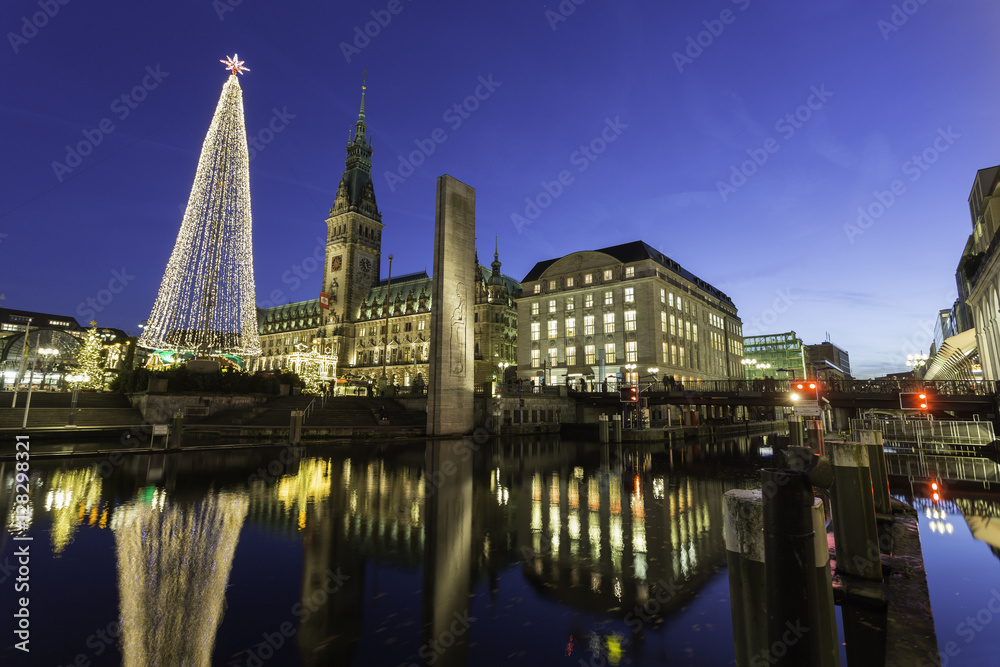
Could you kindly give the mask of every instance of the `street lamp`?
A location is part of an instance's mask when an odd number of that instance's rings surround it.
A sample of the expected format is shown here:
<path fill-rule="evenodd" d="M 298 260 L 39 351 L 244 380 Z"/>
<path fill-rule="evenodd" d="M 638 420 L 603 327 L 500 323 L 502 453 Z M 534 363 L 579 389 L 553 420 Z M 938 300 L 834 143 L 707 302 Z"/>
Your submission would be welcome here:
<path fill-rule="evenodd" d="M 59 350 L 55 348 L 41 348 L 37 350 L 39 354 L 43 355 L 42 379 L 41 386 L 45 387 L 45 378 L 46 368 L 51 366 L 52 357 L 59 355 Z"/>
<path fill-rule="evenodd" d="M 627 373 L 627 383 L 632 383 L 632 374 L 637 369 L 637 365 L 633 363 L 629 364 L 625 364 L 624 368 L 626 369 Z"/>
<path fill-rule="evenodd" d="M 916 378 L 922 369 L 927 363 L 930 357 L 926 354 L 916 353 L 918 354 L 907 354 L 906 366 L 912 368 L 914 373 L 914 377 Z"/>

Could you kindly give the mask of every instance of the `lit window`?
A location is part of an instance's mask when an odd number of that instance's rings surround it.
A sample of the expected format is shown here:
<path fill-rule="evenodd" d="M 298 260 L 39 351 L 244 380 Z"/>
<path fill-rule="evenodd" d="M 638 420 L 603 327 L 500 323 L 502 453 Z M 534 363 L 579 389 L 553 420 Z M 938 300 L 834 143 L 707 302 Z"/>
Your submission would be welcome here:
<path fill-rule="evenodd" d="M 567 318 L 565 321 L 565 334 L 568 338 L 576 335 L 575 330 L 575 318 Z"/>
<path fill-rule="evenodd" d="M 531 340 L 536 341 L 540 339 L 540 323 L 534 321 L 531 325 Z"/>
<path fill-rule="evenodd" d="M 685 350 L 683 346 L 680 346 L 679 351 L 679 356 L 680 366 L 684 367 L 685 365 Z"/>
<path fill-rule="evenodd" d="M 613 291 L 606 291 L 604 295 L 604 302 L 605 306 L 613 305 Z"/>
<path fill-rule="evenodd" d="M 692 326 L 692 330 L 693 342 L 697 343 L 698 341 L 698 329 L 697 324 L 693 324 Z"/>
<path fill-rule="evenodd" d="M 610 334 L 615 332 L 615 313 L 604 313 L 604 333 Z"/>
<path fill-rule="evenodd" d="M 691 323 L 689 322 L 685 322 L 685 336 L 687 340 L 691 340 Z"/>
<path fill-rule="evenodd" d="M 669 362 L 668 355 L 668 345 L 665 341 L 662 345 L 662 363 L 666 364 Z"/>
<path fill-rule="evenodd" d="M 661 332 L 666 334 L 667 330 L 667 315 L 665 311 L 661 311 Z"/>
<path fill-rule="evenodd" d="M 677 354 L 676 345 L 671 344 L 670 348 L 671 354 L 671 359 L 670 363 L 676 367 L 677 361 Z"/>
<path fill-rule="evenodd" d="M 418 322 L 418 330 L 421 331 L 425 330 L 425 327 L 426 321 L 422 320 Z"/>
<path fill-rule="evenodd" d="M 532 303 L 531 304 L 531 315 L 537 316 L 539 313 L 539 306 L 538 302 L 534 302 Z"/>
<path fill-rule="evenodd" d="M 539 283 L 535 284 L 533 290 L 535 294 L 536 294 L 540 293 L 541 289 L 541 285 L 542 284 Z"/>
<path fill-rule="evenodd" d="M 584 335 L 594 335 L 594 316 L 584 316 Z"/>
<path fill-rule="evenodd" d="M 549 283 L 549 290 L 555 290 L 556 288 L 556 280 L 550 280 Z"/>
<path fill-rule="evenodd" d="M 555 299 L 551 299 L 548 303 L 548 312 L 551 313 L 555 313 L 556 311 L 556 301 Z"/>
<path fill-rule="evenodd" d="M 589 293 L 585 295 L 585 308 L 589 308 L 593 307 L 593 293 Z"/>
<path fill-rule="evenodd" d="M 589 274 L 585 274 L 584 279 L 585 284 L 591 284 L 593 281 L 593 274 L 587 273 Z"/>
<path fill-rule="evenodd" d="M 630 287 L 626 287 L 624 291 L 624 301 L 627 303 L 634 303 L 634 288 Z"/>
<path fill-rule="evenodd" d="M 531 368 L 539 368 L 541 364 L 540 355 L 540 350 L 531 350 Z"/>
<path fill-rule="evenodd" d="M 595 363 L 596 349 L 596 345 L 585 345 L 585 364 L 592 365 Z"/>
<path fill-rule="evenodd" d="M 676 335 L 676 320 L 674 314 L 670 314 L 670 335 L 672 336 Z"/>
<path fill-rule="evenodd" d="M 566 347 L 566 362 L 567 366 L 572 366 L 576 364 L 576 347 Z"/>
<path fill-rule="evenodd" d="M 682 300 L 680 295 L 678 295 L 676 299 L 676 306 L 678 310 L 682 310 Z"/>
<path fill-rule="evenodd" d="M 574 278 L 572 277 L 567 277 L 565 280 L 565 284 L 567 288 L 575 286 L 574 285 Z"/>
<path fill-rule="evenodd" d="M 610 364 L 616 363 L 616 357 L 615 342 L 610 342 L 605 344 L 605 363 Z"/>
<path fill-rule="evenodd" d="M 660 288 L 660 298 L 661 304 L 665 304 L 666 302 L 666 294 L 665 289 Z"/>
<path fill-rule="evenodd" d="M 557 352 L 557 348 L 553 347 L 548 349 L 549 365 L 551 367 L 557 366 L 558 358 Z"/>
<path fill-rule="evenodd" d="M 634 276 L 634 268 L 633 266 L 629 266 L 625 268 L 625 278 L 633 278 Z"/>
<path fill-rule="evenodd" d="M 636 318 L 636 310 L 630 310 L 624 312 L 625 320 L 625 331 L 636 331 L 637 327 Z"/>
<path fill-rule="evenodd" d="M 566 297 L 565 308 L 568 311 L 573 311 L 575 306 L 575 297 Z"/>
<path fill-rule="evenodd" d="M 549 338 L 553 338 L 557 337 L 558 333 L 557 328 L 558 330 L 558 324 L 557 320 L 548 320 L 548 334 Z"/>
<path fill-rule="evenodd" d="M 637 362 L 637 341 L 629 341 L 625 343 L 626 347 L 626 362 L 631 363 Z"/>
<path fill-rule="evenodd" d="M 606 281 L 611 281 L 613 277 L 613 275 L 612 270 L 609 269 L 604 271 L 603 275 L 603 279 Z"/>

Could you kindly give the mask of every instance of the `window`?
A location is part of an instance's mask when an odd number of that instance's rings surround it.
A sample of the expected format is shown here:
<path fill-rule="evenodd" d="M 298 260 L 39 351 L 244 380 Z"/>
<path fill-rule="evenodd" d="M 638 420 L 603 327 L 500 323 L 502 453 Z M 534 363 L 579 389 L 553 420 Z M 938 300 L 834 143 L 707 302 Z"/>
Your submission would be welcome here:
<path fill-rule="evenodd" d="M 413 323 L 411 322 L 406 322 L 404 326 L 404 331 L 409 332 L 411 332 Z"/>
<path fill-rule="evenodd" d="M 636 323 L 636 310 L 630 310 L 624 312 L 625 320 L 625 331 L 636 331 L 637 328 Z"/>
<path fill-rule="evenodd" d="M 610 334 L 615 332 L 615 313 L 604 313 L 604 333 Z"/>
<path fill-rule="evenodd" d="M 680 346 L 679 350 L 679 354 L 680 366 L 684 367 L 685 365 L 685 350 L 683 346 Z"/>
<path fill-rule="evenodd" d="M 567 366 L 574 366 L 576 363 L 576 347 L 566 347 L 566 362 Z"/>
<path fill-rule="evenodd" d="M 674 314 L 670 314 L 670 335 L 672 336 L 676 335 L 676 320 Z"/>
<path fill-rule="evenodd" d="M 565 284 L 567 288 L 570 288 L 574 286 L 574 278 L 572 277 L 567 277 L 565 280 Z"/>
<path fill-rule="evenodd" d="M 366 334 L 366 329 L 365 327 L 361 327 L 359 331 L 359 335 L 360 337 L 364 337 Z"/>
<path fill-rule="evenodd" d="M 589 308 L 593 307 L 593 293 L 589 293 L 585 295 L 585 308 Z"/>
<path fill-rule="evenodd" d="M 667 330 L 667 315 L 665 311 L 661 311 L 661 332 L 666 334 Z"/>
<path fill-rule="evenodd" d="M 666 302 L 666 294 L 665 289 L 661 288 L 660 291 L 660 298 L 661 304 L 665 304 Z"/>
<path fill-rule="evenodd" d="M 606 281 L 611 281 L 613 278 L 613 274 L 612 270 L 608 269 L 603 272 L 603 279 Z"/>
<path fill-rule="evenodd" d="M 576 335 L 575 328 L 575 318 L 567 318 L 565 321 L 565 334 L 568 338 Z"/>
<path fill-rule="evenodd" d="M 540 339 L 540 323 L 534 321 L 531 325 L 531 340 L 536 341 Z"/>
<path fill-rule="evenodd" d="M 682 300 L 679 294 L 676 299 L 676 306 L 678 310 L 682 310 Z"/>
<path fill-rule="evenodd" d="M 558 359 L 557 348 L 551 346 L 548 350 L 548 359 L 549 367 L 555 367 L 558 363 Z"/>
<path fill-rule="evenodd" d="M 541 284 L 537 282 L 534 286 L 533 291 L 536 294 L 540 293 L 541 289 Z"/>
<path fill-rule="evenodd" d="M 587 284 L 592 284 L 593 280 L 593 274 L 589 273 L 584 275 L 584 283 Z"/>
<path fill-rule="evenodd" d="M 604 296 L 604 305 L 609 306 L 613 305 L 613 292 L 609 290 L 610 291 L 605 291 Z"/>
<path fill-rule="evenodd" d="M 556 300 L 554 299 L 550 299 L 548 303 L 548 312 L 551 313 L 555 313 L 556 311 Z"/>
<path fill-rule="evenodd" d="M 662 345 L 662 363 L 666 364 L 669 362 L 668 355 L 668 345 L 665 341 Z"/>
<path fill-rule="evenodd" d="M 584 335 L 594 335 L 594 316 L 584 316 Z"/>
<path fill-rule="evenodd" d="M 687 340 L 691 340 L 691 323 L 689 322 L 685 322 L 685 336 Z"/>
<path fill-rule="evenodd" d="M 671 359 L 670 363 L 676 367 L 677 361 L 677 354 L 676 345 L 671 344 L 670 348 L 671 354 Z"/>
<path fill-rule="evenodd" d="M 550 280 L 549 283 L 549 287 L 548 285 L 549 290 L 555 290 L 556 288 L 556 280 Z"/>
<path fill-rule="evenodd" d="M 567 297 L 565 303 L 565 307 L 566 311 L 573 311 L 575 307 L 575 297 Z"/>
<path fill-rule="evenodd" d="M 531 304 L 531 315 L 536 316 L 539 314 L 539 306 L 538 302 L 534 302 L 532 303 Z"/>
<path fill-rule="evenodd" d="M 693 324 L 692 326 L 692 330 L 693 342 L 697 343 L 698 341 L 698 329 L 697 324 Z"/>
<path fill-rule="evenodd" d="M 616 363 L 616 357 L 615 342 L 610 342 L 605 344 L 605 363 L 610 364 Z"/>
<path fill-rule="evenodd" d="M 539 368 L 541 364 L 540 359 L 540 350 L 534 349 L 536 350 L 531 350 L 531 368 Z"/>
<path fill-rule="evenodd" d="M 558 320 L 548 320 L 548 335 L 550 339 L 558 336 Z"/>
<path fill-rule="evenodd" d="M 595 345 L 586 345 L 584 349 L 585 353 L 585 364 L 592 365 L 595 363 L 595 356 L 596 350 Z"/>
<path fill-rule="evenodd" d="M 626 347 L 626 362 L 631 363 L 637 362 L 637 341 L 629 341 L 625 343 Z"/>
<path fill-rule="evenodd" d="M 425 330 L 426 320 L 422 320 L 418 322 L 418 330 L 421 331 Z"/>
<path fill-rule="evenodd" d="M 625 303 L 634 303 L 634 288 L 630 287 L 626 287 L 624 291 L 624 299 Z"/>
<path fill-rule="evenodd" d="M 629 267 L 625 267 L 625 278 L 633 278 L 634 276 L 634 267 L 632 266 L 627 266 Z"/>

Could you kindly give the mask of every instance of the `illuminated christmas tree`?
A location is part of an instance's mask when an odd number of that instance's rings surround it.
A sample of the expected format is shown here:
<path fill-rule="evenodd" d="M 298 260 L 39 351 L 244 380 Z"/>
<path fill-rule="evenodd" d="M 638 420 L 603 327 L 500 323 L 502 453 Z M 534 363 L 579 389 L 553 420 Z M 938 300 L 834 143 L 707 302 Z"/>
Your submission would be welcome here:
<path fill-rule="evenodd" d="M 71 383 L 81 388 L 99 390 L 104 388 L 104 371 L 101 356 L 102 342 L 97 330 L 96 322 L 91 321 L 91 327 L 84 335 L 83 342 L 77 350 L 72 366 L 76 369 L 72 375 L 82 379 Z"/>
<path fill-rule="evenodd" d="M 259 355 L 261 350 L 257 327 L 252 253 L 249 163 L 241 90 L 237 75 L 249 71 L 235 55 L 222 61 L 232 73 L 225 84 L 203 146 L 195 178 L 179 233 L 150 316 L 138 343 L 145 348 L 191 351 L 201 354 Z"/>

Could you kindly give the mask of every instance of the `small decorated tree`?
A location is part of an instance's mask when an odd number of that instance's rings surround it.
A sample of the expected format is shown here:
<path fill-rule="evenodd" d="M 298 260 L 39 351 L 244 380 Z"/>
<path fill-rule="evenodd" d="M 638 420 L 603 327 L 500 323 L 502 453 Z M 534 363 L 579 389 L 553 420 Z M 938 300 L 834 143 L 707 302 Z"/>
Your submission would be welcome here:
<path fill-rule="evenodd" d="M 73 362 L 73 374 L 82 378 L 73 384 L 79 388 L 97 390 L 104 389 L 104 371 L 102 357 L 102 343 L 97 330 L 96 321 L 91 321 L 91 327 L 84 335 L 82 343 L 78 349 Z"/>

